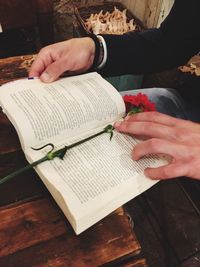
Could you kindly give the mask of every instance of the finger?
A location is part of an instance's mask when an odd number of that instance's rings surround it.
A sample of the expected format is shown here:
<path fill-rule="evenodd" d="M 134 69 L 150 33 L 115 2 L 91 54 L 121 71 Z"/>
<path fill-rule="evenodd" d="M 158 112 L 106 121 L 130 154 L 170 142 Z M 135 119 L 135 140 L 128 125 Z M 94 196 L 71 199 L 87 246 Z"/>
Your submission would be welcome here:
<path fill-rule="evenodd" d="M 117 123 L 114 125 L 115 129 L 121 132 L 126 133 L 127 133 L 139 136 L 145 136 L 149 137 L 158 138 L 169 140 L 173 140 L 177 139 L 177 131 L 175 128 L 163 125 L 153 122 L 132 122 L 125 120 L 127 121 L 120 122 L 119 124 Z"/>
<path fill-rule="evenodd" d="M 198 131 L 200 131 L 200 124 L 186 120 L 178 118 L 173 117 L 159 112 L 153 111 L 151 112 L 145 112 L 137 113 L 133 115 L 129 116 L 127 116 L 125 120 L 130 121 L 139 121 L 154 122 L 162 124 L 167 126 L 171 126 L 181 128 L 187 128 L 191 130 Z"/>
<path fill-rule="evenodd" d="M 168 126 L 173 126 L 177 125 L 177 121 L 178 123 L 180 122 L 179 119 L 176 118 L 162 113 L 155 111 L 151 111 L 153 112 L 142 112 L 138 113 L 128 116 L 127 116 L 125 120 L 132 121 L 137 121 L 154 122 L 159 123 Z"/>
<path fill-rule="evenodd" d="M 36 57 L 36 59 L 31 66 L 30 70 L 29 71 L 29 77 L 39 77 L 42 72 L 43 72 L 45 68 L 45 64 L 43 60 L 41 58 L 37 59 Z"/>
<path fill-rule="evenodd" d="M 153 138 L 148 140 L 138 143 L 135 147 L 132 153 L 132 156 L 134 160 L 137 160 L 145 156 L 151 155 L 154 154 L 162 154 L 170 156 L 172 158 L 182 157 L 180 156 L 184 153 L 185 153 L 184 147 L 174 142 L 170 142 L 166 140 L 156 139 L 157 138 Z"/>
<path fill-rule="evenodd" d="M 121 132 L 127 133 L 141 137 L 153 138 L 157 138 L 171 141 L 175 141 L 181 144 L 192 144 L 190 145 L 200 144 L 200 132 L 196 127 L 194 131 L 191 127 L 187 128 L 174 127 L 156 123 L 154 122 L 141 122 L 137 121 L 133 122 L 134 121 L 125 120 L 125 121 L 117 123 L 115 125 L 116 130 L 120 131 Z"/>
<path fill-rule="evenodd" d="M 65 60 L 59 59 L 49 65 L 47 67 L 41 75 L 40 77 L 41 81 L 49 83 L 50 82 L 52 82 L 58 79 L 59 76 L 70 68 Z"/>
<path fill-rule="evenodd" d="M 146 176 L 152 179 L 156 179 L 154 180 L 161 179 L 168 179 L 175 178 L 183 176 L 187 176 L 188 168 L 188 166 L 183 164 L 182 164 L 171 163 L 157 168 L 146 168 L 144 172 Z"/>
<path fill-rule="evenodd" d="M 41 51 L 36 58 L 31 66 L 30 70 L 29 71 L 29 77 L 40 77 L 40 76 L 46 68 L 47 66 L 53 62 L 53 60 L 50 54 L 45 52 L 46 51 L 42 50 Z"/>

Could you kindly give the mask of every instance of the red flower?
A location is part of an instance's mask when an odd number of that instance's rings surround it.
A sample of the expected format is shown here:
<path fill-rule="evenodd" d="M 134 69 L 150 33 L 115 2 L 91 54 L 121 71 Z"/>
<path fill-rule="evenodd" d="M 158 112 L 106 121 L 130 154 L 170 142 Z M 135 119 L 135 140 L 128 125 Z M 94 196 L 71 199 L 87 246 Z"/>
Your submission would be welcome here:
<path fill-rule="evenodd" d="M 126 113 L 132 114 L 140 112 L 154 111 L 156 110 L 155 103 L 151 102 L 148 98 L 147 95 L 140 93 L 136 94 L 138 95 L 127 95 L 123 96 L 123 99 L 125 103 L 126 107 Z"/>

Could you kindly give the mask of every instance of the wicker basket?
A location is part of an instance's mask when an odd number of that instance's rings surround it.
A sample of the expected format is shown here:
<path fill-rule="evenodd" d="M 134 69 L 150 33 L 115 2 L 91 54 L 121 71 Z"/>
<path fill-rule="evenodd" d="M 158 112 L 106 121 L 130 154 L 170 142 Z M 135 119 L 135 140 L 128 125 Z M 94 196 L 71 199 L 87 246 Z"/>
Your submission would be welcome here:
<path fill-rule="evenodd" d="M 100 5 L 86 6 L 77 8 L 76 6 L 75 11 L 75 15 L 77 19 L 77 23 L 79 28 L 79 32 L 81 32 L 81 35 L 84 36 L 92 32 L 88 31 L 88 30 L 85 24 L 86 19 L 90 17 L 91 14 L 99 13 L 102 9 L 104 14 L 108 11 L 108 12 L 112 12 L 114 10 L 114 6 L 115 7 L 121 11 L 122 11 L 127 8 L 120 3 L 116 2 L 107 2 L 105 3 Z M 136 27 L 135 31 L 140 31 L 144 29 L 144 28 L 141 22 L 128 10 L 127 10 L 126 14 L 128 23 L 131 19 L 134 19 L 135 24 L 136 22 Z"/>

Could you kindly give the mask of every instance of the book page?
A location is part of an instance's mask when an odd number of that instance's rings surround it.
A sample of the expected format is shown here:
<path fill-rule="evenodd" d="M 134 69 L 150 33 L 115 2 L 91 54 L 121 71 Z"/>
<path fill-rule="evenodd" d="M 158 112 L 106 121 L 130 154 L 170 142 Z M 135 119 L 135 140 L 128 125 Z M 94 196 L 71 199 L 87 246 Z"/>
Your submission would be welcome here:
<path fill-rule="evenodd" d="M 138 141 L 130 136 L 115 132 L 112 140 L 110 142 L 110 135 L 106 133 L 89 141 L 67 151 L 64 160 L 54 159 L 53 161 L 42 164 L 36 168 L 45 184 L 73 226 L 76 232 L 79 233 L 87 228 L 120 206 L 149 188 L 157 182 L 144 176 L 144 169 L 151 166 L 152 167 L 165 164 L 166 161 L 153 156 L 136 161 L 132 160 L 131 155 L 133 148 Z M 32 161 L 42 157 L 37 152 L 27 151 L 29 157 Z"/>
<path fill-rule="evenodd" d="M 36 146 L 40 144 L 51 142 L 55 139 L 65 139 L 95 128 L 118 119 L 124 115 L 125 110 L 125 106 L 121 96 L 114 87 L 96 73 L 87 74 L 60 79 L 50 84 L 43 83 L 38 79 L 31 80 L 25 79 L 9 83 L 0 87 L 0 104 L 6 114 L 14 125 L 18 133 L 23 148 L 27 147 Z"/>

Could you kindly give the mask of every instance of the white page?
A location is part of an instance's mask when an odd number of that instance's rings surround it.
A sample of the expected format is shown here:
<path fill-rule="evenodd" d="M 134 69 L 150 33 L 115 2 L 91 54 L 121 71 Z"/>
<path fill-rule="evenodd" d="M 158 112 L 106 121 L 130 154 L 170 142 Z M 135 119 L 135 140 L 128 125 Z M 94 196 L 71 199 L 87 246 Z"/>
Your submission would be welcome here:
<path fill-rule="evenodd" d="M 124 115 L 125 107 L 123 100 L 121 96 L 112 85 L 105 80 L 96 72 L 87 74 L 71 77 L 61 79 L 50 84 L 41 83 L 39 79 L 32 80 L 24 79 L 9 83 L 0 87 L 0 104 L 7 115 L 15 127 L 19 135 L 22 148 L 34 146 L 44 143 L 52 142 L 55 138 L 60 139 L 66 139 L 78 135 L 82 132 L 87 131 L 105 124 L 106 123 L 116 120 Z"/>
<path fill-rule="evenodd" d="M 152 157 L 142 159 L 138 161 L 132 161 L 131 156 L 132 150 L 137 141 L 132 137 L 115 132 L 113 139 L 110 142 L 109 135 L 106 133 L 74 148 L 67 151 L 64 160 L 57 159 L 40 165 L 36 169 L 40 174 L 45 184 L 52 194 L 72 224 L 77 221 L 78 226 L 73 226 L 78 234 L 79 233 L 131 199 L 148 189 L 157 182 L 144 176 L 144 169 L 147 167 L 153 167 L 163 165 L 167 161 Z M 27 151 L 29 157 L 32 161 L 42 157 L 42 153 Z M 60 202 L 61 197 L 64 201 Z M 71 216 L 69 217 L 69 212 L 70 210 Z"/>

